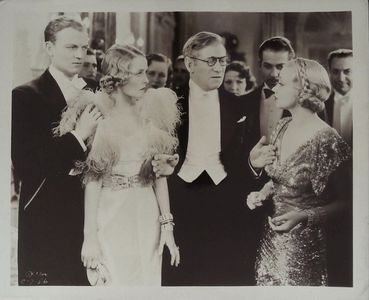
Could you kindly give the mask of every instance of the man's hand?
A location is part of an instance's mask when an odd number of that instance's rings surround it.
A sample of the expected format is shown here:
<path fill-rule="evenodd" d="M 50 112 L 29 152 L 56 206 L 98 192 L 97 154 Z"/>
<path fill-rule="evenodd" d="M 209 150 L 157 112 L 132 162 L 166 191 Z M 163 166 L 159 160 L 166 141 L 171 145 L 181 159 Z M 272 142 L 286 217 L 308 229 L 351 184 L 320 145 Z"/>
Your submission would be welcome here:
<path fill-rule="evenodd" d="M 252 167 L 256 169 L 260 169 L 267 165 L 272 163 L 275 159 L 276 157 L 275 150 L 276 152 L 276 147 L 272 145 L 267 144 L 265 136 L 263 136 L 250 152 L 249 158 L 251 163 Z"/>
<path fill-rule="evenodd" d="M 179 159 L 179 155 L 177 154 L 172 155 L 164 154 L 157 154 L 152 161 L 153 170 L 156 175 L 157 179 L 161 176 L 167 176 L 171 175 L 174 171 L 175 166 L 178 164 Z"/>
<path fill-rule="evenodd" d="M 260 192 L 251 192 L 248 196 L 246 202 L 248 207 L 252 210 L 263 205 L 263 201 L 267 200 L 266 199 L 265 194 L 264 194 Z"/>
<path fill-rule="evenodd" d="M 103 119 L 103 116 L 96 106 L 92 104 L 88 104 L 77 121 L 75 131 L 78 135 L 79 137 L 83 139 L 83 141 L 86 141 L 88 137 L 92 134 L 97 125 L 99 121 Z"/>

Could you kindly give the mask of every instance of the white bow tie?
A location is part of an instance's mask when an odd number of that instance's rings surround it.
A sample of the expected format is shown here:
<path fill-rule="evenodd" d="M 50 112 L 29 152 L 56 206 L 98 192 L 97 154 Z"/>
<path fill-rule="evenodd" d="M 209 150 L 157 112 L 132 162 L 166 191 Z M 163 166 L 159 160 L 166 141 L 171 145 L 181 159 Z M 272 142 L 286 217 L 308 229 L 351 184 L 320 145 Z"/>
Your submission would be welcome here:
<path fill-rule="evenodd" d="M 86 86 L 86 82 L 80 77 L 76 76 L 72 79 L 71 83 L 74 87 L 80 90 L 81 90 Z"/>
<path fill-rule="evenodd" d="M 335 102 L 337 102 L 343 105 L 344 104 L 348 103 L 350 99 L 350 96 L 349 95 L 345 95 L 341 97 L 337 97 L 333 100 L 335 100 Z"/>

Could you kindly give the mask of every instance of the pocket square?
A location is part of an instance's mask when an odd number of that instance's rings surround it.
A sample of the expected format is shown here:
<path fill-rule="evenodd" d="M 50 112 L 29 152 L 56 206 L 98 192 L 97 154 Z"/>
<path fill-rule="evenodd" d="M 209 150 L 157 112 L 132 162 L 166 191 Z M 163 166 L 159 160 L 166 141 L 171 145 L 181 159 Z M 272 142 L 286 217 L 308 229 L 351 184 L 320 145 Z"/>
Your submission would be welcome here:
<path fill-rule="evenodd" d="M 237 123 L 240 123 L 245 121 L 246 120 L 246 116 L 243 116 L 242 118 L 237 121 Z"/>

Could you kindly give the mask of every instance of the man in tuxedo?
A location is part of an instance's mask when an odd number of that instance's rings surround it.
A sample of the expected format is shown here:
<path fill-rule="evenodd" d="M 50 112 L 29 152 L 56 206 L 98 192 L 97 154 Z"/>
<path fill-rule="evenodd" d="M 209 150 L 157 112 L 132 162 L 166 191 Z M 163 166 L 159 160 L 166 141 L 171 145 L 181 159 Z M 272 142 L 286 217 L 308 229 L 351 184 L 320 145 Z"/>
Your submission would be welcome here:
<path fill-rule="evenodd" d="M 200 32 L 191 37 L 184 46 L 183 53 L 190 78 L 188 86 L 179 102 L 182 107 L 181 124 L 177 130 L 179 141 L 179 151 L 180 159 L 173 176 L 168 179 L 172 211 L 174 216 L 176 241 L 180 248 L 181 262 L 178 268 L 168 268 L 169 262 L 163 262 L 163 285 L 210 285 L 254 285 L 254 261 L 256 249 L 256 240 L 252 216 L 245 202 L 251 184 L 259 176 L 252 167 L 262 167 L 259 154 L 263 152 L 270 162 L 274 154 L 271 149 L 258 143 L 250 153 L 251 146 L 257 143 L 243 106 L 244 101 L 237 101 L 237 96 L 219 88 L 222 83 L 227 61 L 226 50 L 219 35 L 208 32 Z"/>
<path fill-rule="evenodd" d="M 269 140 L 270 136 L 281 117 L 285 117 L 290 115 L 289 112 L 276 107 L 273 88 L 276 86 L 279 80 L 279 74 L 283 67 L 289 60 L 294 58 L 295 53 L 290 42 L 286 37 L 277 36 L 265 40 L 260 46 L 258 52 L 260 70 L 263 78 L 263 83 L 246 97 L 247 99 L 250 113 L 255 123 L 255 127 L 257 130 L 257 136 L 265 136 L 267 142 Z"/>
<path fill-rule="evenodd" d="M 73 100 L 87 83 L 77 76 L 82 66 L 88 44 L 87 32 L 79 22 L 62 16 L 49 22 L 44 32 L 46 50 L 51 59 L 51 65 L 41 76 L 30 82 L 15 88 L 12 93 L 12 145 L 11 154 L 14 167 L 22 183 L 20 194 L 19 212 L 18 259 L 18 285 L 83 285 L 88 284 L 80 257 L 83 235 L 83 192 L 80 178 L 72 173 L 74 161 L 84 159 L 86 148 L 85 141 L 92 133 L 102 116 L 96 108 L 88 106 L 81 116 L 75 129 L 61 137 L 53 137 L 52 132 L 68 102 Z"/>
<path fill-rule="evenodd" d="M 328 58 L 328 64 L 330 80 L 332 85 L 332 92 L 326 103 L 325 101 L 326 111 L 327 123 L 336 129 L 337 131 L 351 147 L 352 145 L 352 100 L 350 97 L 350 93 L 352 86 L 352 75 L 353 53 L 351 49 L 338 49 L 329 53 Z"/>

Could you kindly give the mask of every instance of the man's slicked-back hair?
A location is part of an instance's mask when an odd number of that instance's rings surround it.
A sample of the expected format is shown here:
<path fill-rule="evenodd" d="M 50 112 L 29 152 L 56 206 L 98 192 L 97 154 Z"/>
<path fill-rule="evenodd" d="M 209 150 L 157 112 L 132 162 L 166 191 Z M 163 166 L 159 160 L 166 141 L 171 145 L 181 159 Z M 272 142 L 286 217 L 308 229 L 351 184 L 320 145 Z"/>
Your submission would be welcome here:
<path fill-rule="evenodd" d="M 72 28 L 74 29 L 82 32 L 84 29 L 83 25 L 78 21 L 77 20 L 62 16 L 52 20 L 49 22 L 44 31 L 44 38 L 45 42 L 51 41 L 49 42 L 55 43 L 56 39 L 56 34 L 60 31 L 67 28 Z"/>
<path fill-rule="evenodd" d="M 328 65 L 329 69 L 331 67 L 331 63 L 334 58 L 340 58 L 353 57 L 353 51 L 350 49 L 336 49 L 338 50 L 331 51 L 328 55 Z"/>
<path fill-rule="evenodd" d="M 217 34 L 203 31 L 196 34 L 190 37 L 185 44 L 183 48 L 183 55 L 189 57 L 193 56 L 193 53 L 206 47 L 212 44 L 217 43 L 223 44 L 222 41 L 222 37 Z"/>
<path fill-rule="evenodd" d="M 295 58 L 295 52 L 292 46 L 290 41 L 286 38 L 281 36 L 275 36 L 266 40 L 259 46 L 258 55 L 260 61 L 262 60 L 262 56 L 264 51 L 267 50 L 271 50 L 276 52 L 281 51 L 287 51 L 289 54 L 289 59 L 291 59 Z"/>

